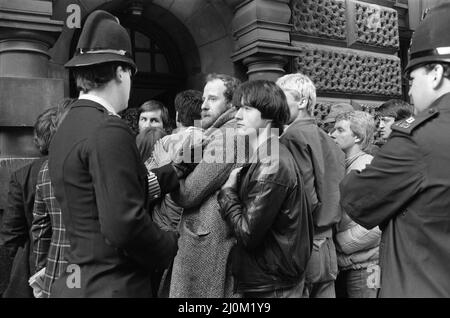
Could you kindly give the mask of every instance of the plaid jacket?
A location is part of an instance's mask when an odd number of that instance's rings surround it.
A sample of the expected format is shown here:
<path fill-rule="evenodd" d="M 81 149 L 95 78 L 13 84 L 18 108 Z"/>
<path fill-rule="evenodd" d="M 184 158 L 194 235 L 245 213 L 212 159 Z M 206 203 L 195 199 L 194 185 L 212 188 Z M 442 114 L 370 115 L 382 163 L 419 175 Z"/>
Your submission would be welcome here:
<path fill-rule="evenodd" d="M 53 283 L 65 270 L 68 262 L 64 260 L 65 251 L 69 248 L 69 244 L 66 238 L 64 225 L 62 219 L 60 206 L 56 200 L 50 178 L 48 167 L 48 160 L 43 163 L 38 175 L 33 213 L 33 221 L 31 229 L 34 245 L 33 251 L 35 258 L 35 272 L 39 271 L 41 268 L 46 267 L 44 279 L 44 286 L 43 293 L 46 297 L 50 297 L 50 290 Z"/>

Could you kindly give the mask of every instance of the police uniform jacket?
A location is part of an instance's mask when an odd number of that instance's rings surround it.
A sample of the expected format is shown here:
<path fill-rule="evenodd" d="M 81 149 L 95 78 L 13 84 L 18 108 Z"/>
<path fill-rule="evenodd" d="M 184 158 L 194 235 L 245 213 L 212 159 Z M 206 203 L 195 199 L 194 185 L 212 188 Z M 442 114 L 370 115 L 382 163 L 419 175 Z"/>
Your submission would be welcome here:
<path fill-rule="evenodd" d="M 53 183 L 56 197 L 61 206 L 63 219 L 70 247 L 66 255 L 68 262 L 68 270 L 56 280 L 51 291 L 52 297 L 151 297 L 151 273 L 155 268 L 167 266 L 176 253 L 177 245 L 177 237 L 175 233 L 162 231 L 153 223 L 147 209 L 147 171 L 140 159 L 133 134 L 124 121 L 115 116 L 110 116 L 105 108 L 96 102 L 80 99 L 74 103 L 55 135 L 51 143 L 49 160 L 50 177 Z"/>
<path fill-rule="evenodd" d="M 343 208 L 356 222 L 369 229 L 379 225 L 382 231 L 380 248 L 381 286 L 379 297 L 450 297 L 450 168 L 450 94 L 446 94 L 435 101 L 430 108 L 415 116 L 392 125 L 393 131 L 391 136 L 371 163 L 361 172 L 352 172 L 341 182 L 341 203 Z"/>

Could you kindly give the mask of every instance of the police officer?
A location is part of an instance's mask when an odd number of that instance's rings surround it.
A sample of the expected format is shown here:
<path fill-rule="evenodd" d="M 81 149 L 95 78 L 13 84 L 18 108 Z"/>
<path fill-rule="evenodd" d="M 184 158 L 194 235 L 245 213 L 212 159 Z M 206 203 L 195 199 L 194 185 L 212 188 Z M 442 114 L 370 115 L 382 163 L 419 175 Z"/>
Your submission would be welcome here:
<path fill-rule="evenodd" d="M 152 280 L 153 271 L 166 268 L 176 254 L 178 237 L 175 232 L 162 231 L 152 220 L 148 209 L 150 201 L 164 193 L 166 179 L 168 192 L 178 189 L 178 182 L 176 172 L 171 165 L 161 167 L 159 171 L 148 173 L 139 155 L 134 136 L 124 121 L 118 117 L 117 113 L 127 108 L 132 74 L 136 73 L 136 66 L 131 56 L 131 40 L 126 30 L 115 17 L 106 11 L 96 10 L 89 15 L 83 27 L 77 46 L 76 54 L 65 66 L 72 69 L 80 92 L 79 98 L 73 103 L 54 136 L 49 151 L 49 170 L 56 197 L 61 206 L 61 211 L 70 247 L 65 256 L 69 264 L 69 270 L 56 279 L 51 290 L 51 297 L 151 297 L 160 282 Z M 72 279 L 75 284 L 67 284 Z M 154 182 L 155 174 L 158 182 Z"/>
<path fill-rule="evenodd" d="M 415 109 L 415 116 L 398 122 L 392 126 L 393 133 L 369 166 L 361 173 L 353 172 L 346 177 L 341 184 L 341 203 L 343 208 L 356 222 L 369 229 L 379 225 L 383 232 L 380 247 L 381 287 L 378 297 L 450 297 L 450 171 L 449 167 L 450 159 L 450 41 L 450 19 L 450 2 L 432 9 L 421 23 L 413 36 L 410 51 L 410 59 L 406 69 L 411 81 L 409 94 Z"/>

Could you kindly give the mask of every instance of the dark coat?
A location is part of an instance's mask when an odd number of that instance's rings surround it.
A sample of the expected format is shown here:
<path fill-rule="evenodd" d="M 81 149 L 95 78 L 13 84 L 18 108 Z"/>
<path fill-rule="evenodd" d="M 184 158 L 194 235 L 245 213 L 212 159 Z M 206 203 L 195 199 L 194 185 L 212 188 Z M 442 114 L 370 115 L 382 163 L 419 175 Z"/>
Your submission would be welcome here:
<path fill-rule="evenodd" d="M 302 175 L 305 186 L 305 190 L 312 206 L 312 210 L 315 234 L 315 238 L 332 237 L 332 228 L 339 223 L 342 214 L 340 209 L 339 202 L 340 198 L 339 185 L 345 174 L 345 155 L 333 140 L 321 129 L 317 125 L 314 119 L 299 119 L 289 126 L 280 138 L 280 142 L 285 145 L 292 154 L 299 169 Z"/>
<path fill-rule="evenodd" d="M 61 206 L 63 219 L 70 247 L 66 255 L 70 272 L 65 273 L 56 280 L 51 291 L 52 297 L 151 297 L 151 274 L 154 269 L 167 266 L 177 251 L 177 235 L 173 232 L 162 231 L 151 221 L 151 217 L 147 209 L 147 170 L 140 159 L 133 134 L 124 121 L 117 117 L 108 115 L 106 109 L 97 103 L 86 100 L 78 100 L 73 105 L 53 138 L 50 149 L 49 165 L 50 177 L 55 189 L 55 195 Z M 71 263 L 79 266 L 80 287 L 70 288 L 76 285 L 76 267 L 71 267 Z"/>
<path fill-rule="evenodd" d="M 36 184 L 39 170 L 43 162 L 47 158 L 42 158 L 31 163 L 12 173 L 9 184 L 9 188 L 7 202 L 7 206 L 0 232 L 0 240 L 2 244 L 0 248 L 4 251 L 1 263 L 6 264 L 2 270 L 5 270 L 5 279 L 9 278 L 9 282 L 3 294 L 3 297 L 33 297 L 32 289 L 29 287 L 28 280 L 33 273 L 33 258 L 31 236 L 31 226 Z"/>
<path fill-rule="evenodd" d="M 370 164 L 361 172 L 352 172 L 342 181 L 341 188 L 343 209 L 358 223 L 369 229 L 379 225 L 382 231 L 380 248 L 381 286 L 379 297 L 450 297 L 450 168 L 450 104 L 450 94 L 446 94 L 434 102 L 428 110 L 422 112 L 414 118 L 406 119 L 392 126 L 393 131 L 387 142 L 381 149 Z"/>
<path fill-rule="evenodd" d="M 227 223 L 237 240 L 237 246 L 233 247 L 232 258 L 232 269 L 238 292 L 265 292 L 294 287 L 302 281 L 311 252 L 313 240 L 313 224 L 302 178 L 292 155 L 284 145 L 279 144 L 279 152 L 272 153 L 269 163 L 259 161 L 247 165 L 241 170 L 238 185 L 239 189 L 225 188 L 220 191 L 218 197 L 221 215 Z M 273 138 L 272 142 L 279 142 Z"/>

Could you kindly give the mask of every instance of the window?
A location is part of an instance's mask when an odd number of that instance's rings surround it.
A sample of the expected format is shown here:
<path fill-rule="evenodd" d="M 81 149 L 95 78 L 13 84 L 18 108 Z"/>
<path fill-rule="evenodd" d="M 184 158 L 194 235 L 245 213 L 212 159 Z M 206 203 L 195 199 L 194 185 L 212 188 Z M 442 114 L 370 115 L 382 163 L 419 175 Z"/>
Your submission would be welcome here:
<path fill-rule="evenodd" d="M 164 74 L 171 73 L 171 70 L 169 66 L 167 56 L 164 51 L 160 48 L 154 40 L 146 35 L 136 30 L 132 30 L 128 29 L 131 39 L 134 58 L 140 73 L 159 73 Z"/>

